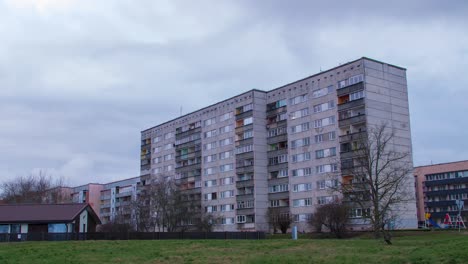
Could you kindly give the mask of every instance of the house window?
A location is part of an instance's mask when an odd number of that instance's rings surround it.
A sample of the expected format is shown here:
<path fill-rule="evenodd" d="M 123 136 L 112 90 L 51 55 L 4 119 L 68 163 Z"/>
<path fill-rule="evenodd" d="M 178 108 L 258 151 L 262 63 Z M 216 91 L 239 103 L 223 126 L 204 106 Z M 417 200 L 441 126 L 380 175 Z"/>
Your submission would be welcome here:
<path fill-rule="evenodd" d="M 209 126 L 215 123 L 216 122 L 216 118 L 211 118 L 204 121 L 204 126 Z"/>
<path fill-rule="evenodd" d="M 307 100 L 307 94 L 302 94 L 304 95 L 297 96 L 293 98 L 290 99 L 290 105 L 294 105 L 304 102 L 308 101 Z"/>
<path fill-rule="evenodd" d="M 237 223 L 245 223 L 246 221 L 246 216 L 244 215 L 238 215 L 237 218 Z"/>

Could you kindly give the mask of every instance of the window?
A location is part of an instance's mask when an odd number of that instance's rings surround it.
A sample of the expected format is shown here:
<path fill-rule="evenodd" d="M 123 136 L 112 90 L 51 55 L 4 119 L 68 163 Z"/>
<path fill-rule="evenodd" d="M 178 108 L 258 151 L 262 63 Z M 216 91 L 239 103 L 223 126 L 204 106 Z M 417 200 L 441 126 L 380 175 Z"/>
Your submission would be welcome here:
<path fill-rule="evenodd" d="M 304 199 L 299 199 L 293 200 L 293 207 L 298 207 L 311 206 L 312 204 L 312 198 L 308 198 Z"/>
<path fill-rule="evenodd" d="M 311 214 L 296 214 L 295 216 L 294 214 L 293 220 L 294 218 L 294 222 L 306 222 L 310 220 L 312 216 Z"/>
<path fill-rule="evenodd" d="M 278 156 L 270 158 L 269 159 L 269 165 L 274 165 L 282 163 L 286 163 L 288 159 L 288 155 L 287 154 L 283 154 Z"/>
<path fill-rule="evenodd" d="M 246 221 L 246 216 L 244 215 L 238 215 L 237 218 L 237 223 L 245 223 Z"/>
<path fill-rule="evenodd" d="M 217 210 L 217 206 L 208 206 L 206 207 L 205 208 L 205 212 L 209 212 L 208 213 L 212 212 L 216 212 Z"/>
<path fill-rule="evenodd" d="M 204 126 L 209 126 L 215 123 L 216 123 L 216 118 L 211 118 L 204 121 Z"/>
<path fill-rule="evenodd" d="M 291 113 L 291 119 L 294 119 L 292 120 L 299 118 L 307 116 L 309 114 L 309 110 L 308 108 L 304 108 L 304 109 L 299 110 Z"/>
<path fill-rule="evenodd" d="M 162 161 L 162 157 L 160 156 L 161 157 L 157 157 L 153 159 L 153 163 L 156 164 L 163 162 Z"/>
<path fill-rule="evenodd" d="M 291 141 L 291 148 L 294 149 L 299 147 L 308 146 L 310 145 L 310 138 L 308 137 L 306 138 L 300 139 Z"/>
<path fill-rule="evenodd" d="M 314 111 L 314 113 L 317 113 L 325 111 L 331 109 L 335 107 L 335 102 L 332 100 L 326 103 L 316 105 L 313 107 Z"/>
<path fill-rule="evenodd" d="M 312 92 L 312 97 L 315 98 L 321 97 L 327 95 L 327 94 L 332 92 L 333 90 L 333 86 L 330 86 L 328 87 L 316 90 Z"/>
<path fill-rule="evenodd" d="M 161 138 L 162 137 L 156 136 L 158 137 L 153 138 L 153 143 L 157 143 L 160 142 Z"/>
<path fill-rule="evenodd" d="M 162 167 L 160 167 L 152 169 L 153 174 L 161 173 L 162 171 Z"/>
<path fill-rule="evenodd" d="M 220 146 L 225 146 L 229 145 L 233 143 L 233 138 L 231 137 L 229 138 L 227 138 L 219 141 L 219 146 L 222 147 Z"/>
<path fill-rule="evenodd" d="M 298 162 L 307 161 L 311 159 L 311 157 L 310 152 L 307 152 L 303 153 L 292 155 L 292 162 L 294 163 Z"/>
<path fill-rule="evenodd" d="M 219 153 L 219 159 L 221 160 L 229 158 L 233 156 L 233 151 L 225 151 L 227 152 L 223 152 Z"/>
<path fill-rule="evenodd" d="M 312 175 L 312 170 L 309 166 L 309 168 L 304 168 L 292 170 L 292 176 L 294 177 L 307 176 Z"/>
<path fill-rule="evenodd" d="M 153 153 L 157 153 L 161 151 L 161 147 L 157 147 L 153 148 Z"/>
<path fill-rule="evenodd" d="M 217 198 L 217 193 L 215 192 L 212 193 L 204 194 L 204 199 L 207 200 L 216 200 Z"/>
<path fill-rule="evenodd" d="M 236 108 L 236 115 L 240 114 L 244 112 L 251 111 L 249 110 L 253 110 L 253 104 L 249 104 Z"/>
<path fill-rule="evenodd" d="M 358 91 L 350 94 L 350 101 L 357 100 L 365 97 L 365 94 L 363 90 L 359 91 Z"/>
<path fill-rule="evenodd" d="M 164 156 L 164 161 L 168 161 L 172 160 L 173 156 L 172 154 L 168 154 Z"/>
<path fill-rule="evenodd" d="M 223 198 L 229 198 L 234 196 L 234 190 L 227 190 L 229 191 L 224 191 L 220 193 L 220 197 Z"/>
<path fill-rule="evenodd" d="M 239 154 L 253 151 L 253 144 L 249 144 L 251 145 L 243 145 L 236 148 L 236 154 Z"/>
<path fill-rule="evenodd" d="M 336 148 L 334 147 L 326 149 L 318 150 L 314 153 L 316 153 L 316 157 L 317 159 L 326 157 L 335 156 L 336 154 Z"/>
<path fill-rule="evenodd" d="M 331 125 L 335 123 L 335 116 L 331 116 L 326 118 L 315 120 L 314 123 L 314 128 L 317 128 L 326 126 Z"/>
<path fill-rule="evenodd" d="M 217 144 L 217 143 L 215 140 L 214 142 L 208 143 L 204 145 L 204 149 L 206 150 L 210 150 L 216 148 Z"/>
<path fill-rule="evenodd" d="M 237 204 L 237 208 L 240 209 L 249 208 L 253 208 L 254 206 L 254 200 L 248 200 L 246 201 L 238 201 Z"/>
<path fill-rule="evenodd" d="M 253 123 L 253 117 L 247 117 L 249 118 L 245 118 L 243 121 L 243 125 L 245 125 L 243 126 L 248 125 Z"/>
<path fill-rule="evenodd" d="M 220 122 L 225 121 L 231 118 L 232 116 L 233 118 L 233 112 L 230 112 L 226 113 L 220 116 L 219 118 Z"/>
<path fill-rule="evenodd" d="M 173 146 L 173 144 L 169 143 L 171 144 L 167 144 L 164 146 L 164 150 L 170 150 Z"/>
<path fill-rule="evenodd" d="M 322 181 L 317 181 L 317 189 L 322 190 L 326 189 L 327 188 L 333 188 L 337 187 L 339 183 L 338 180 L 320 180 Z"/>
<path fill-rule="evenodd" d="M 207 163 L 211 162 L 216 161 L 217 157 L 217 155 L 215 154 L 207 156 L 204 157 L 204 162 Z"/>
<path fill-rule="evenodd" d="M 232 177 L 225 177 L 227 178 L 222 178 L 220 179 L 221 185 L 226 185 L 233 184 L 234 182 L 234 178 Z"/>
<path fill-rule="evenodd" d="M 363 80 L 363 74 L 361 74 L 353 76 L 348 79 L 348 85 L 352 85 L 356 83 L 364 81 Z"/>
<path fill-rule="evenodd" d="M 349 212 L 349 217 L 352 218 L 361 218 L 370 215 L 370 208 L 365 209 L 357 208 L 351 208 Z"/>
<path fill-rule="evenodd" d="M 271 200 L 270 203 L 270 207 L 279 207 L 280 205 L 280 200 Z"/>
<path fill-rule="evenodd" d="M 207 138 L 213 137 L 217 135 L 217 130 L 215 129 L 204 133 L 204 137 Z"/>
<path fill-rule="evenodd" d="M 220 128 L 219 129 L 219 133 L 222 134 L 227 133 L 233 130 L 233 125 L 227 125 L 225 126 L 224 126 Z"/>
<path fill-rule="evenodd" d="M 291 127 L 291 133 L 297 133 L 307 131 L 309 130 L 309 122 L 305 122 L 307 123 L 304 123 L 294 126 Z"/>
<path fill-rule="evenodd" d="M 252 138 L 253 136 L 253 130 L 247 130 L 245 131 L 241 134 L 236 134 L 236 141 L 244 140 L 245 139 Z"/>
<path fill-rule="evenodd" d="M 319 196 L 321 197 L 317 197 L 317 201 L 319 205 L 328 204 L 333 202 L 337 200 L 337 196 Z"/>
<path fill-rule="evenodd" d="M 325 165 L 322 165 L 316 166 L 316 173 L 320 173 L 335 172 L 337 171 L 337 164 L 329 164 Z"/>
<path fill-rule="evenodd" d="M 226 225 L 230 225 L 234 224 L 234 218 L 222 218 L 221 220 L 221 224 Z"/>
<path fill-rule="evenodd" d="M 217 184 L 217 180 L 207 180 L 209 181 L 205 181 L 205 187 L 209 187 L 216 186 Z"/>
<path fill-rule="evenodd" d="M 271 193 L 284 192 L 289 191 L 289 185 L 287 184 L 278 184 L 280 185 L 275 185 L 269 186 L 269 193 Z"/>
<path fill-rule="evenodd" d="M 285 127 L 276 127 L 278 128 L 273 128 L 268 130 L 268 136 L 270 137 L 279 136 L 277 135 L 287 134 L 287 128 Z"/>
<path fill-rule="evenodd" d="M 304 183 L 300 184 L 294 184 L 293 187 L 293 192 L 302 192 L 312 190 L 312 184 L 310 183 Z"/>
<path fill-rule="evenodd" d="M 210 167 L 212 168 L 208 168 L 204 169 L 204 175 L 210 175 L 216 173 L 216 167 Z"/>
<path fill-rule="evenodd" d="M 169 172 L 173 170 L 173 165 L 166 165 L 168 166 L 164 166 L 164 170 L 165 172 Z"/>
<path fill-rule="evenodd" d="M 308 101 L 307 100 L 307 94 L 302 95 L 298 96 L 297 96 L 293 98 L 290 99 L 290 105 L 294 105 L 304 102 Z"/>
<path fill-rule="evenodd" d="M 174 133 L 173 132 L 169 132 L 165 134 L 164 137 L 165 140 L 172 138 L 174 135 Z"/>
<path fill-rule="evenodd" d="M 220 211 L 225 212 L 229 211 L 233 211 L 234 209 L 234 204 L 222 204 L 224 205 L 220 205 Z"/>

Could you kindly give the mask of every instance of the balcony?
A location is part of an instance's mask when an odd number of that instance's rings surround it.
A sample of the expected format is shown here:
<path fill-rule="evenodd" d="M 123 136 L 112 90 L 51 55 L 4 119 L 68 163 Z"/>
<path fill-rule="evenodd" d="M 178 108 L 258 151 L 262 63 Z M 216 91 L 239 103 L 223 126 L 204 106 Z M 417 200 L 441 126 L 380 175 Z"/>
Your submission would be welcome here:
<path fill-rule="evenodd" d="M 464 188 L 460 189 L 443 190 L 431 191 L 426 191 L 424 192 L 427 197 L 438 196 L 444 195 L 459 194 L 467 193 L 468 192 L 468 188 Z"/>
<path fill-rule="evenodd" d="M 189 135 L 196 133 L 201 133 L 202 128 L 200 127 L 202 126 L 200 126 L 184 131 L 176 132 L 176 140 L 181 139 Z"/>
<path fill-rule="evenodd" d="M 288 199 L 289 197 L 289 191 L 285 191 L 283 192 L 269 193 L 268 195 L 268 199 L 271 200 L 275 200 Z"/>
<path fill-rule="evenodd" d="M 439 201 L 425 202 L 425 207 L 430 207 L 428 208 L 435 207 L 439 207 L 444 206 L 442 207 L 451 206 L 455 206 L 456 204 L 455 200 L 447 200 L 443 201 Z"/>
<path fill-rule="evenodd" d="M 340 136 L 339 138 L 339 142 L 342 143 L 351 141 L 356 140 L 367 139 L 368 136 L 366 131 L 361 131 L 363 132 L 357 132 L 345 135 Z"/>
<path fill-rule="evenodd" d="M 338 124 L 340 128 L 345 127 L 351 125 L 364 123 L 366 122 L 366 118 L 365 114 L 361 114 L 349 118 L 343 119 L 338 121 Z"/>
<path fill-rule="evenodd" d="M 236 195 L 236 199 L 237 201 L 246 200 L 253 200 L 254 198 L 254 194 L 252 193 L 248 193 L 250 194 L 238 194 Z"/>
<path fill-rule="evenodd" d="M 133 194 L 133 192 L 131 191 L 126 191 L 128 192 L 124 192 L 116 194 L 116 196 L 117 198 L 122 197 L 132 196 Z"/>
<path fill-rule="evenodd" d="M 248 125 L 236 127 L 235 129 L 235 133 L 237 134 L 242 133 L 247 130 L 253 129 L 253 124 L 248 124 Z"/>
<path fill-rule="evenodd" d="M 341 111 L 353 108 L 358 108 L 356 107 L 364 106 L 365 105 L 364 98 L 360 98 L 360 99 L 355 100 L 344 103 L 338 105 L 338 111 Z"/>
<path fill-rule="evenodd" d="M 236 188 L 243 188 L 252 186 L 252 187 L 254 186 L 254 182 L 253 179 L 249 179 L 251 180 L 236 181 Z"/>
<path fill-rule="evenodd" d="M 337 95 L 338 97 L 355 92 L 364 89 L 364 83 L 362 82 L 361 82 L 341 88 L 336 90 L 337 91 Z"/>
<path fill-rule="evenodd" d="M 176 151 L 181 149 L 186 148 L 192 147 L 197 145 L 201 145 L 201 139 L 199 138 L 195 139 L 193 139 L 189 141 L 182 143 L 178 144 L 174 144 L 176 148 Z"/>
<path fill-rule="evenodd" d="M 237 208 L 236 211 L 237 211 L 237 215 L 247 215 L 254 214 L 254 208 Z"/>
<path fill-rule="evenodd" d="M 434 186 L 443 185 L 457 184 L 464 183 L 468 183 L 468 177 L 461 177 L 459 178 L 445 179 L 441 180 L 425 181 L 424 183 L 426 187 L 430 187 Z"/>
<path fill-rule="evenodd" d="M 286 134 L 276 135 L 278 136 L 268 137 L 267 140 L 267 144 L 275 144 L 273 143 L 283 142 L 288 140 L 288 134 L 284 133 Z"/>

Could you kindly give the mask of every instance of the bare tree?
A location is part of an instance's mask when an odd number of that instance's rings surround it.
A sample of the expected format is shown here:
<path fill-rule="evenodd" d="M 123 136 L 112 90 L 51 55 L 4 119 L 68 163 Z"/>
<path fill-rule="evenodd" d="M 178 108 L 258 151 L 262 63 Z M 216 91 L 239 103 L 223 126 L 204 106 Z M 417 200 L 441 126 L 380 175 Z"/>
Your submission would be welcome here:
<path fill-rule="evenodd" d="M 63 178 L 53 179 L 52 176 L 41 170 L 36 174 L 31 174 L 28 176 L 21 176 L 11 180 L 3 182 L 0 186 L 1 194 L 1 198 L 7 203 L 15 204 L 16 203 L 57 203 L 68 202 L 71 198 L 67 187 L 63 187 Z"/>
<path fill-rule="evenodd" d="M 288 212 L 286 212 L 280 208 L 274 207 L 269 207 L 267 211 L 267 217 L 271 227 L 273 228 L 273 232 L 277 234 L 277 230 L 279 230 L 284 234 L 286 233 L 290 226 L 292 222 L 292 221 L 291 215 L 290 215 L 288 210 Z"/>
<path fill-rule="evenodd" d="M 316 229 L 317 232 L 321 232 L 323 227 L 325 227 L 338 238 L 343 238 L 345 235 L 347 230 L 347 226 L 349 219 L 349 207 L 345 204 L 335 202 L 328 204 L 322 205 L 317 208 L 312 218 L 310 219 L 309 224 Z"/>
<path fill-rule="evenodd" d="M 352 152 L 352 157 L 348 159 L 341 159 L 341 171 L 343 178 L 343 183 L 336 188 L 343 196 L 343 200 L 347 202 L 350 207 L 357 207 L 362 212 L 362 217 L 370 222 L 371 226 L 376 238 L 382 235 L 387 243 L 391 245 L 391 236 L 387 228 L 398 220 L 400 206 L 412 199 L 411 192 L 408 182 L 411 176 L 412 166 L 409 151 L 400 151 L 395 147 L 394 142 L 395 136 L 394 131 L 385 124 L 381 124 L 370 128 L 366 133 L 361 133 L 347 145 L 341 147 Z"/>
<path fill-rule="evenodd" d="M 212 229 L 212 225 L 216 222 L 216 218 L 209 214 L 203 214 L 199 205 L 195 199 L 181 189 L 177 182 L 166 177 L 150 180 L 148 185 L 140 193 L 133 205 L 133 211 L 135 215 L 136 223 L 138 229 L 144 231 L 166 231 L 170 232 L 177 231 L 185 231 L 191 228 L 193 229 L 200 228 L 204 230 Z"/>

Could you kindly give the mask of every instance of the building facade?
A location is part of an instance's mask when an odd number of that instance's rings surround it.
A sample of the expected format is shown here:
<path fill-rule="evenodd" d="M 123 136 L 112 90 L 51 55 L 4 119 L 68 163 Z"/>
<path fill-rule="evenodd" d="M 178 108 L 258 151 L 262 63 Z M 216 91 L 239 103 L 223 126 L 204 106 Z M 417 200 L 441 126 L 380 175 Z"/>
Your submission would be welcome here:
<path fill-rule="evenodd" d="M 468 205 L 468 161 L 459 161 L 455 162 L 415 167 L 414 174 L 416 185 L 416 191 L 418 215 L 418 220 L 421 222 L 425 221 L 425 214 L 430 213 L 433 220 L 438 223 L 444 223 L 446 214 L 452 218 L 452 222 L 456 222 L 456 217 L 458 213 L 458 209 L 454 200 L 463 200 Z M 464 208 L 461 215 L 465 223 L 468 219 L 468 209 Z"/>
<path fill-rule="evenodd" d="M 140 177 L 131 178 L 104 184 L 102 189 L 100 192 L 100 218 L 103 224 L 109 223 L 110 221 L 117 220 L 121 222 L 131 223 L 132 219 L 132 213 L 131 202 L 136 200 L 137 192 L 137 186 L 140 181 Z"/>
<path fill-rule="evenodd" d="M 228 231 L 269 230 L 267 215 L 268 208 L 278 208 L 282 213 L 291 215 L 299 230 L 309 230 L 307 222 L 318 206 L 332 202 L 339 198 L 329 187 L 343 180 L 339 169 L 353 161 L 352 143 L 355 138 L 366 133 L 368 127 L 385 123 L 395 131 L 392 149 L 412 153 L 409 117 L 406 72 L 403 68 L 366 58 L 362 58 L 269 91 L 252 90 L 151 128 L 141 131 L 141 177 L 172 177 L 178 181 L 182 189 L 200 201 L 200 205 L 205 212 L 217 213 L 221 219 L 215 230 Z M 417 224 L 415 203 L 410 202 L 401 208 L 401 225 L 405 228 L 414 228 Z M 354 218 L 362 218 L 362 210 L 357 207 L 353 214 Z M 410 174 L 408 189 L 412 189 L 414 178 Z M 412 165 L 411 154 L 406 161 Z"/>

